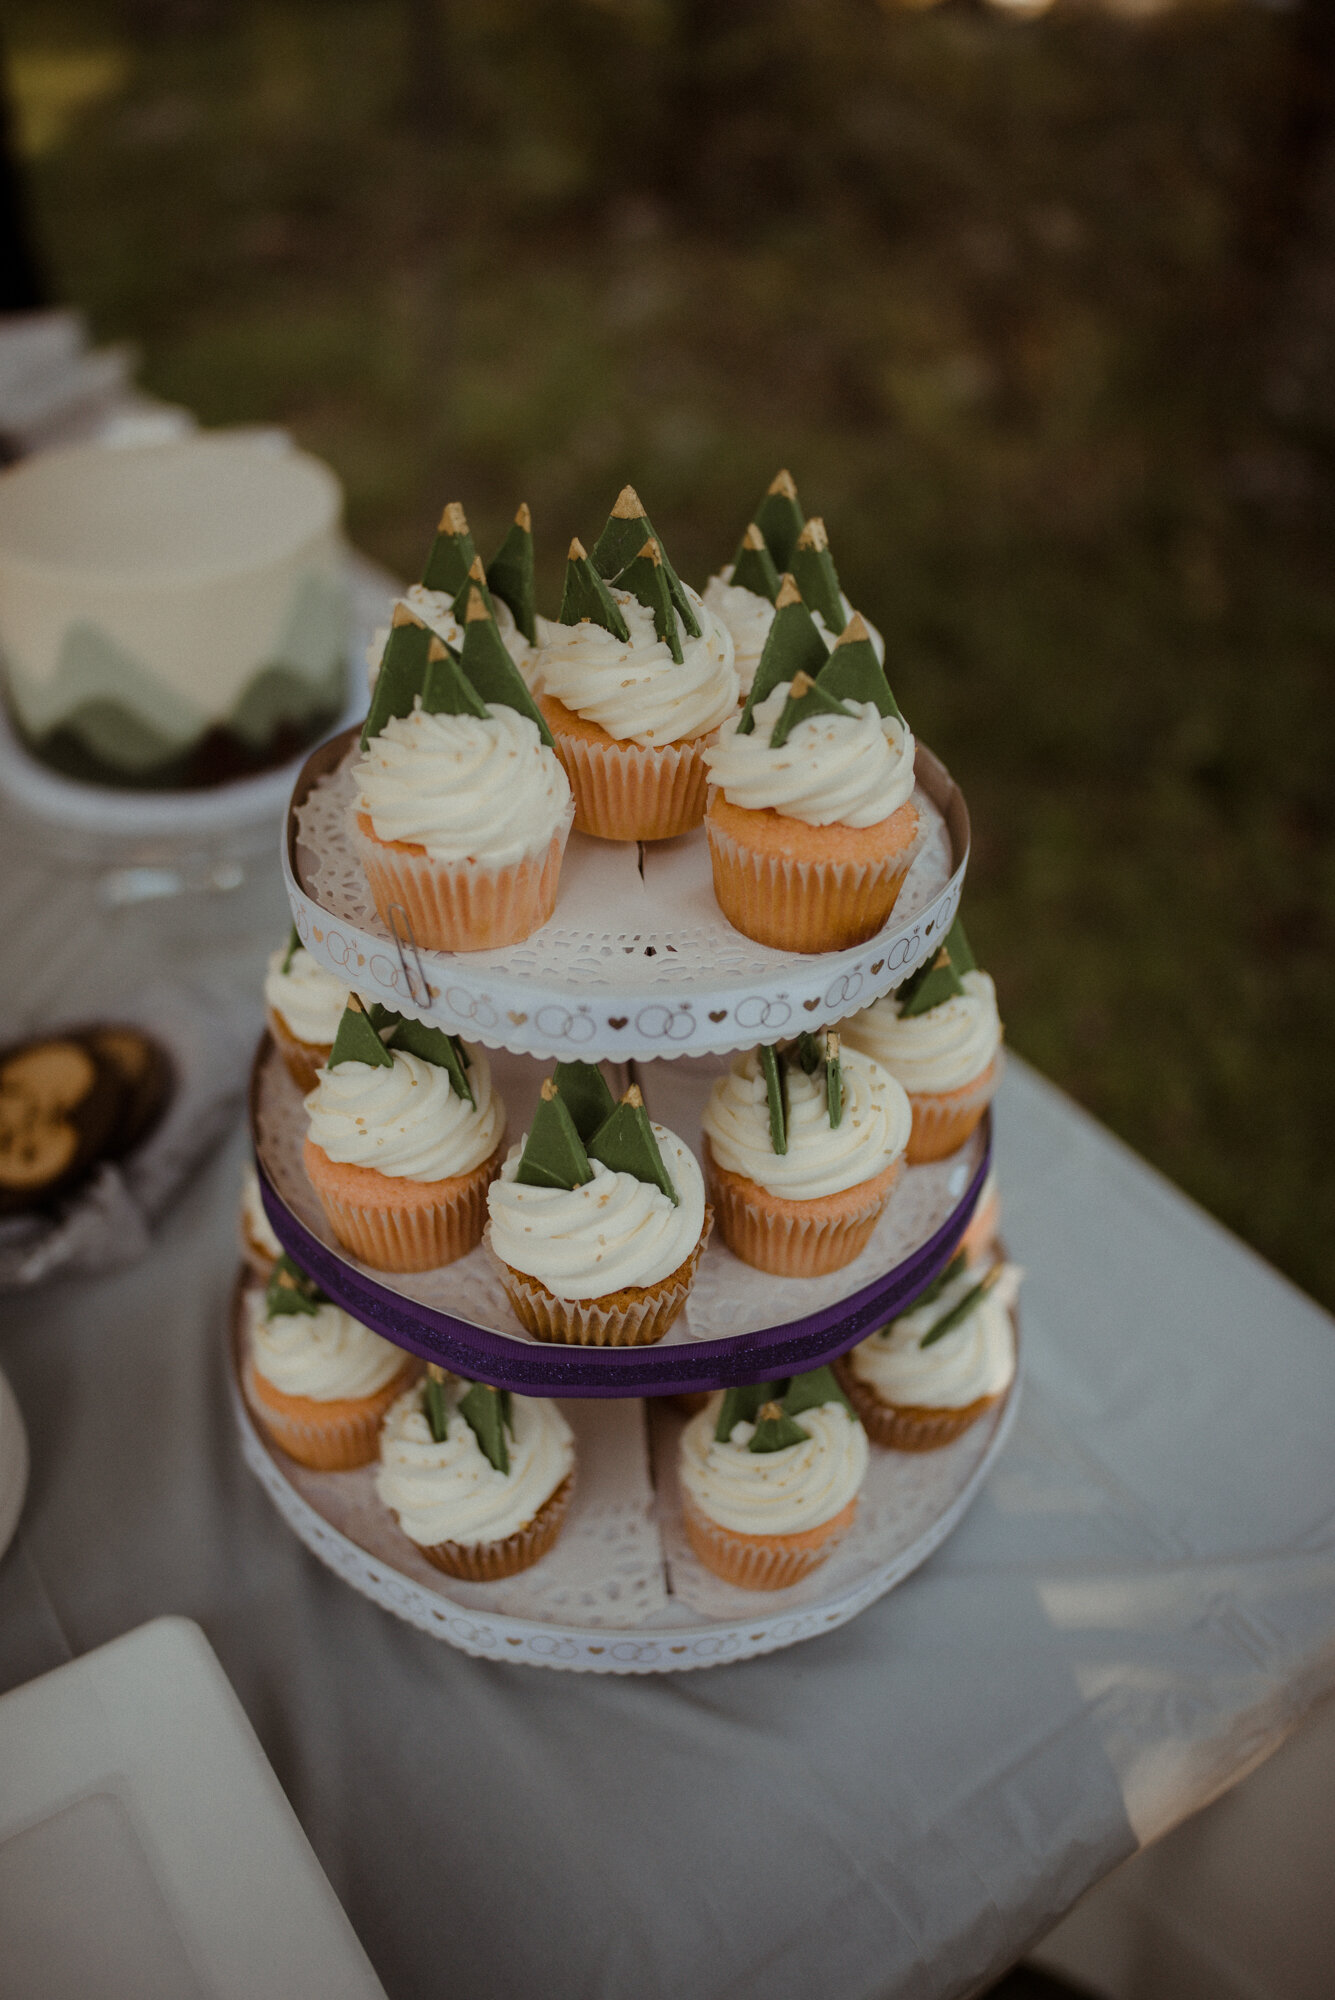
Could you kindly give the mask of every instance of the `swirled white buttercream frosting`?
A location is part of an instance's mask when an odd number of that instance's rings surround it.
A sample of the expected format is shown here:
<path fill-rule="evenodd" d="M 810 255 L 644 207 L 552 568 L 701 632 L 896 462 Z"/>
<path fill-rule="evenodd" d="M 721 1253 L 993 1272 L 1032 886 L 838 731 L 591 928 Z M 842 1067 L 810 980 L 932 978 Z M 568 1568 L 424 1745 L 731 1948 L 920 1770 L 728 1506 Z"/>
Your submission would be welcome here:
<path fill-rule="evenodd" d="M 718 1442 L 714 1435 L 722 1398 L 718 1393 L 686 1426 L 680 1442 L 680 1477 L 683 1488 L 703 1515 L 734 1533 L 760 1536 L 799 1533 L 822 1525 L 841 1513 L 856 1496 L 868 1467 L 868 1444 L 862 1425 L 839 1400 L 802 1412 L 796 1420 L 808 1434 L 804 1440 L 774 1452 L 752 1453 L 746 1448 L 755 1426 L 739 1421 L 728 1441 Z"/>
<path fill-rule="evenodd" d="M 852 1373 L 888 1404 L 903 1408 L 960 1409 L 982 1398 L 1000 1395 L 1014 1378 L 1016 1359 L 1011 1313 L 1024 1272 L 1009 1263 L 969 1315 L 925 1350 L 920 1343 L 926 1332 L 980 1281 L 977 1266 L 965 1269 L 928 1305 L 909 1311 L 852 1348 L 847 1360 Z"/>
<path fill-rule="evenodd" d="M 573 712 L 601 726 L 612 738 L 651 748 L 712 733 L 736 708 L 738 693 L 731 633 L 690 587 L 686 587 L 702 632 L 693 639 L 678 622 L 683 658 L 678 664 L 666 643 L 655 635 L 653 612 L 627 591 L 611 588 L 631 635 L 626 642 L 589 620 L 573 626 L 548 624 L 535 667 L 535 685 Z"/>
<path fill-rule="evenodd" d="M 403 603 L 429 629 L 457 651 L 462 649 L 464 634 L 453 613 L 453 601 L 448 593 L 428 590 L 419 583 L 411 586 L 395 603 Z M 531 665 L 534 651 L 517 627 L 510 607 L 500 597 L 493 597 L 494 613 L 501 638 L 516 665 L 523 670 Z M 369 690 L 374 689 L 391 627 L 387 624 L 375 629 L 365 654 Z"/>
<path fill-rule="evenodd" d="M 331 1047 L 348 999 L 349 987 L 327 971 L 303 946 L 293 950 L 286 972 L 283 961 L 289 956 L 285 947 L 271 953 L 262 991 L 267 1004 L 281 1018 L 296 1039 L 314 1047 Z"/>
<path fill-rule="evenodd" d="M 509 1470 L 503 1474 L 491 1465 L 465 1419 L 455 1409 L 450 1413 L 445 1440 L 436 1443 L 423 1410 L 421 1388 L 413 1388 L 393 1403 L 382 1428 L 376 1490 L 381 1502 L 395 1514 L 404 1533 L 421 1548 L 452 1542 L 475 1546 L 504 1539 L 526 1527 L 570 1473 L 574 1462 L 574 1438 L 562 1414 L 549 1399 L 512 1396 L 513 1435 L 507 1434 Z"/>
<path fill-rule="evenodd" d="M 481 862 L 502 868 L 544 850 L 573 811 L 569 782 L 556 754 L 543 743 L 533 720 L 502 704 L 487 704 L 487 717 L 424 712 L 419 706 L 406 716 L 393 718 L 369 744 L 352 771 L 360 810 L 368 814 L 377 838 L 421 845 L 432 859 L 446 863 Z"/>
<path fill-rule="evenodd" d="M 570 1191 L 518 1183 L 515 1177 L 523 1146 L 514 1146 L 489 1192 L 491 1246 L 496 1255 L 514 1269 L 538 1280 L 559 1299 L 571 1300 L 599 1298 L 628 1286 L 650 1286 L 674 1272 L 693 1253 L 703 1228 L 705 1200 L 703 1178 L 694 1154 L 673 1133 L 655 1123 L 653 1129 L 679 1200 L 675 1207 L 659 1188 L 592 1160 L 593 1180 Z"/>
<path fill-rule="evenodd" d="M 370 1168 L 389 1177 L 432 1183 L 468 1173 L 492 1156 L 503 1136 L 506 1111 L 493 1087 L 486 1058 L 481 1050 L 468 1045 L 470 1064 L 467 1074 L 477 1108 L 453 1092 L 447 1070 L 406 1052 L 394 1050 L 391 1068 L 347 1060 L 322 1071 L 316 1088 L 305 1098 L 311 1140 L 334 1162 Z"/>
<path fill-rule="evenodd" d="M 709 579 L 702 600 L 726 625 L 734 640 L 734 660 L 742 698 L 748 695 L 774 618 L 774 605 L 763 596 L 731 583 L 733 565 L 726 565 L 722 571 Z M 864 615 L 863 621 L 879 660 L 884 664 L 885 648 L 883 635 Z M 839 635 L 829 632 L 819 612 L 812 612 L 813 620 L 829 650 Z M 843 603 L 846 621 L 852 617 L 853 610 L 845 596 Z"/>
<path fill-rule="evenodd" d="M 263 1205 L 258 1176 L 253 1164 L 247 1163 L 243 1170 L 240 1210 L 240 1220 L 243 1237 L 259 1250 L 276 1261 L 283 1254 L 282 1246 L 274 1233 Z"/>
<path fill-rule="evenodd" d="M 735 716 L 722 727 L 717 742 L 702 752 L 711 780 L 736 807 L 753 810 L 771 809 L 814 826 L 837 824 L 863 829 L 887 819 L 913 794 L 915 745 L 911 732 L 894 717 L 881 717 L 874 703 L 850 703 L 850 715 L 823 714 L 800 721 L 780 748 L 771 748 L 769 738 L 788 698 L 791 682 L 783 682 L 753 710 L 754 730 L 739 735 Z"/>
<path fill-rule="evenodd" d="M 405 1367 L 407 1355 L 332 1303 L 322 1303 L 315 1313 L 267 1314 L 262 1296 L 253 1296 L 250 1308 L 250 1358 L 255 1371 L 281 1393 L 324 1402 L 371 1397 Z"/>
<path fill-rule="evenodd" d="M 909 1093 L 935 1093 L 956 1089 L 981 1076 L 996 1055 L 1003 1037 L 992 977 L 975 970 L 961 976 L 965 992 L 918 1016 L 900 1017 L 896 995 L 887 995 L 840 1025 L 843 1042 L 864 1052 L 898 1079 Z"/>
<path fill-rule="evenodd" d="M 787 1153 L 773 1151 L 766 1086 L 756 1051 L 735 1058 L 728 1074 L 713 1083 L 702 1119 L 702 1128 L 717 1164 L 783 1198 L 811 1201 L 873 1180 L 904 1154 L 911 1128 L 911 1108 L 903 1088 L 874 1062 L 856 1051 L 844 1051 L 841 1060 L 845 1107 L 839 1125 L 829 1125 L 823 1072 L 810 1077 L 795 1064 L 787 1066 Z"/>

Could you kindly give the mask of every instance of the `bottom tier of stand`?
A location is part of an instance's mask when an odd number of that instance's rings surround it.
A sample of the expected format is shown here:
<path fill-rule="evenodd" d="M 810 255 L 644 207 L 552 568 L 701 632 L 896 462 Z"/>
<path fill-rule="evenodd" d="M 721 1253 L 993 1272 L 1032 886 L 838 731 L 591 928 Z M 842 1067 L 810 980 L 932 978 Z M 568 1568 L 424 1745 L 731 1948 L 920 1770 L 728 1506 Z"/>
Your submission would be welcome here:
<path fill-rule="evenodd" d="M 532 1569 L 503 1582 L 475 1586 L 447 1578 L 425 1561 L 375 1495 L 376 1466 L 340 1473 L 308 1472 L 268 1443 L 253 1423 L 242 1394 L 237 1366 L 243 1291 L 238 1284 L 233 1321 L 231 1383 L 244 1457 L 288 1524 L 307 1547 L 352 1587 L 404 1620 L 471 1655 L 575 1671 L 629 1674 L 683 1671 L 771 1652 L 821 1634 L 853 1618 L 922 1564 L 962 1520 L 1005 1441 L 1016 1412 L 1020 1374 L 1007 1397 L 950 1447 L 918 1455 L 873 1448 L 854 1527 L 825 1563 L 795 1588 L 755 1594 L 721 1582 L 700 1565 L 683 1532 L 677 1483 L 677 1443 L 684 1418 L 673 1404 L 659 1399 L 567 1399 L 559 1403 L 576 1437 L 576 1487 L 569 1514 L 555 1549 Z"/>

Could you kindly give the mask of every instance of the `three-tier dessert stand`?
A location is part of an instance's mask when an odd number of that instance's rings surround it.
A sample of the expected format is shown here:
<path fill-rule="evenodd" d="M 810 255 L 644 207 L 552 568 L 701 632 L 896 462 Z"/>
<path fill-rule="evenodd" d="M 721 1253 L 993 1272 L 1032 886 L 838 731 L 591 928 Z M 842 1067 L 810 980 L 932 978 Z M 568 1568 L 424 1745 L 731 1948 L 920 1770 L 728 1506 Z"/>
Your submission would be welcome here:
<path fill-rule="evenodd" d="M 961 1520 L 1000 1449 L 1015 1411 L 1015 1391 L 950 1447 L 918 1456 L 875 1450 L 853 1530 L 817 1571 L 784 1592 L 748 1593 L 715 1578 L 696 1560 L 682 1529 L 676 1482 L 677 1398 L 821 1366 L 909 1305 L 949 1260 L 974 1210 L 990 1162 L 991 1118 L 950 1160 L 905 1170 L 867 1250 L 841 1273 L 785 1281 L 744 1266 L 716 1239 L 706 1249 L 685 1314 L 658 1345 L 626 1349 L 538 1343 L 520 1328 L 483 1250 L 433 1273 L 371 1272 L 338 1247 L 300 1163 L 306 1125 L 300 1096 L 267 1037 L 253 1067 L 249 1115 L 263 1202 L 278 1240 L 337 1303 L 395 1344 L 462 1374 L 522 1393 L 558 1396 L 577 1436 L 576 1495 L 557 1547 L 533 1569 L 500 1583 L 473 1586 L 442 1576 L 412 1547 L 374 1496 L 375 1471 L 309 1473 L 267 1443 L 250 1419 L 234 1375 L 235 1407 L 247 1460 L 301 1540 L 351 1585 L 411 1622 L 471 1654 L 603 1673 L 673 1671 L 772 1651 L 846 1622 L 917 1567 Z M 283 876 L 299 937 L 317 961 L 364 996 L 484 1045 L 516 1139 L 555 1058 L 605 1062 L 618 1082 L 638 1081 L 651 1114 L 695 1146 L 708 1087 L 737 1050 L 835 1024 L 901 983 L 950 930 L 967 866 L 971 831 L 963 797 L 938 759 L 919 745 L 916 766 L 920 849 L 888 925 L 869 943 L 828 955 L 787 954 L 751 943 L 725 921 L 714 900 L 704 831 L 659 844 L 612 843 L 571 835 L 553 921 L 520 946 L 469 955 L 428 951 L 378 917 L 348 838 L 354 730 L 314 752 L 295 785 L 283 843 Z"/>

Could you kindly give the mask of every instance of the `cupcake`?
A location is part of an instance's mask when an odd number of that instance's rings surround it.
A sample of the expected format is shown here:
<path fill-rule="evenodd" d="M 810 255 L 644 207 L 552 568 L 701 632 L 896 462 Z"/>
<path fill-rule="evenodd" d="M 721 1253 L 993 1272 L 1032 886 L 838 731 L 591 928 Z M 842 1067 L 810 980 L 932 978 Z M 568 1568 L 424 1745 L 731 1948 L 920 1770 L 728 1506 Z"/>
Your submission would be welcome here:
<path fill-rule="evenodd" d="M 530 509 L 522 503 L 498 552 L 484 569 L 477 555 L 462 506 L 451 502 L 444 510 L 421 580 L 394 602 L 456 651 L 462 646 L 464 615 L 456 602 L 467 581 L 481 581 L 489 590 L 499 634 L 515 665 L 524 673 L 531 666 L 536 638 L 533 546 Z M 369 685 L 374 689 L 391 628 L 376 629 L 366 655 Z"/>
<path fill-rule="evenodd" d="M 728 1074 L 713 1084 L 702 1119 L 705 1176 L 723 1240 L 734 1254 L 753 1267 L 789 1277 L 810 1277 L 842 1269 L 866 1247 L 898 1177 L 909 1132 L 910 1113 L 903 1089 L 873 1062 L 856 1052 L 841 1052 L 837 1035 L 803 1036 L 785 1049 L 763 1048 L 735 1058 Z"/>
<path fill-rule="evenodd" d="M 535 666 L 539 700 L 573 789 L 578 829 L 611 840 L 666 839 L 701 824 L 707 784 L 701 752 L 721 723 L 735 711 L 738 695 L 731 635 L 674 572 L 631 487 L 625 488 L 590 559 L 578 539 L 571 543 L 559 623 L 547 626 Z"/>
<path fill-rule="evenodd" d="M 952 1443 L 1007 1393 L 1016 1372 L 1016 1352 L 1011 1315 L 1023 1273 L 1017 1266 L 996 1261 L 981 1276 L 962 1251 L 911 1309 L 855 1346 L 836 1365 L 838 1376 L 874 1442 L 903 1451 L 928 1451 Z"/>
<path fill-rule="evenodd" d="M 710 778 L 707 826 L 716 899 L 728 920 L 748 937 L 777 949 L 813 953 L 842 949 L 872 938 L 888 920 L 918 848 L 919 816 L 913 801 L 915 748 L 861 620 L 855 616 L 829 656 L 792 576 L 784 576 L 769 637 L 746 704 L 702 753 Z"/>
<path fill-rule="evenodd" d="M 405 1535 L 434 1566 L 450 1576 L 477 1583 L 499 1580 L 531 1567 L 554 1546 L 573 1490 L 574 1446 L 571 1430 L 554 1402 L 448 1378 L 434 1369 L 425 1382 L 405 1392 L 387 1413 L 381 1435 L 376 1492 Z"/>
<path fill-rule="evenodd" d="M 1001 1205 L 996 1168 L 989 1167 L 969 1221 L 960 1239 L 959 1247 L 973 1263 L 986 1262 L 996 1246 L 1001 1224 Z"/>
<path fill-rule="evenodd" d="M 680 1443 L 680 1476 L 684 1524 L 693 1549 L 703 1564 L 722 1580 L 752 1591 L 791 1587 L 823 1562 L 851 1527 L 869 1458 L 866 1435 L 828 1367 L 795 1377 L 715 1394 L 686 1426 Z"/>
<path fill-rule="evenodd" d="M 267 1025 L 292 1080 L 304 1093 L 314 1088 L 320 1071 L 327 1062 L 348 997 L 349 987 L 331 974 L 302 946 L 294 924 L 285 947 L 270 955 L 263 988 Z"/>
<path fill-rule="evenodd" d="M 817 517 L 804 521 L 791 475 L 785 469 L 776 476 L 740 543 L 732 563 L 710 578 L 702 600 L 726 625 L 734 640 L 734 661 L 743 697 L 749 693 L 768 636 L 783 572 L 791 571 L 811 610 L 814 621 L 828 652 L 855 614 L 839 586 L 822 520 Z M 884 640 L 869 620 L 863 622 L 879 661 L 884 662 Z"/>
<path fill-rule="evenodd" d="M 938 1160 L 957 1150 L 976 1129 L 1000 1082 L 1002 1032 L 992 978 L 978 970 L 958 917 L 942 945 L 902 986 L 843 1023 L 840 1031 L 848 1044 L 863 1051 L 895 1077 L 907 1091 L 914 1116 L 907 1157 L 911 1165 Z"/>
<path fill-rule="evenodd" d="M 240 1249 L 250 1276 L 267 1285 L 275 1264 L 283 1254 L 282 1246 L 273 1231 L 263 1204 L 258 1176 L 253 1164 L 248 1161 L 243 1169 L 241 1194 L 238 1212 L 238 1232 Z"/>
<path fill-rule="evenodd" d="M 310 1125 L 303 1155 L 306 1171 L 337 1241 L 371 1268 L 403 1272 L 428 1270 L 456 1261 L 478 1245 L 486 1222 L 486 1189 L 501 1166 L 505 1109 L 493 1088 L 485 1055 L 441 1030 L 382 1012 L 380 1026 L 390 1028 L 388 1047 L 355 995 L 350 997 L 327 1067 L 305 1101 Z"/>
<path fill-rule="evenodd" d="M 547 921 L 554 906 L 561 862 L 573 819 L 570 787 L 546 726 L 501 640 L 483 592 L 473 582 L 468 589 L 462 648 L 457 655 L 406 616 L 393 628 L 367 720 L 361 756 L 355 765 L 354 842 L 381 918 L 396 936 L 405 922 L 417 945 L 448 951 L 477 951 L 519 942 Z"/>
<path fill-rule="evenodd" d="M 318 1471 L 348 1470 L 375 1460 L 381 1423 L 388 1409 L 419 1371 L 415 1358 L 387 1342 L 330 1301 L 287 1255 L 278 1256 L 265 1295 L 252 1294 L 247 1305 L 247 1347 L 243 1377 L 247 1401 L 258 1423 L 278 1448 L 303 1465 Z"/>
<path fill-rule="evenodd" d="M 633 1086 L 617 1105 L 603 1082 L 606 1115 L 594 1126 L 591 1105 L 583 1119 L 587 1140 L 576 1126 L 567 1071 L 589 1065 L 563 1065 L 547 1081 L 525 1142 L 512 1149 L 488 1195 L 490 1221 L 487 1240 L 513 1309 L 524 1328 L 538 1340 L 581 1345 L 647 1345 L 662 1339 L 686 1303 L 712 1222 L 699 1165 L 677 1135 L 649 1121 L 639 1089 Z"/>

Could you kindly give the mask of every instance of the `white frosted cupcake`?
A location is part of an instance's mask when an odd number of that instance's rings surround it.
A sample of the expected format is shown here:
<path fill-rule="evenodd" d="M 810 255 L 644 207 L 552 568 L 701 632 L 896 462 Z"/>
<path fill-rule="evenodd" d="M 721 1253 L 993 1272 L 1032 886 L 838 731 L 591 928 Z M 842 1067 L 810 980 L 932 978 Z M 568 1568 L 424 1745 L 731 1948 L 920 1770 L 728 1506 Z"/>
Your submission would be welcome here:
<path fill-rule="evenodd" d="M 898 1178 L 912 1122 L 907 1097 L 895 1080 L 858 1051 L 838 1051 L 844 1104 L 838 1124 L 831 1123 L 826 1077 L 821 1069 L 808 1073 L 799 1062 L 788 1062 L 783 1086 L 787 1115 L 786 1151 L 777 1151 L 768 1086 L 760 1050 L 735 1057 L 728 1074 L 714 1082 L 702 1120 L 705 1174 L 723 1240 L 734 1254 L 753 1267 L 791 1277 L 816 1276 L 845 1267 L 865 1248 Z"/>
<path fill-rule="evenodd" d="M 1023 1274 L 1018 1266 L 996 1263 L 983 1273 L 961 1255 L 915 1307 L 859 1343 L 835 1366 L 838 1376 L 874 1442 L 903 1451 L 928 1451 L 953 1442 L 1006 1394 L 1016 1374 L 1016 1352 L 1011 1314 Z"/>
<path fill-rule="evenodd" d="M 306 1101 L 309 1125 L 302 1159 L 337 1241 L 374 1269 L 424 1271 L 455 1261 L 479 1244 L 486 1221 L 486 1189 L 500 1167 L 505 1125 L 505 1108 L 494 1088 L 482 1049 L 456 1043 L 466 1060 L 464 1092 L 448 1068 L 402 1049 L 384 1050 L 385 1059 L 340 1060 L 325 1069 Z M 379 1042 L 364 1015 L 363 1034 Z"/>
<path fill-rule="evenodd" d="M 266 1295 L 252 1294 L 247 1303 L 247 1349 L 243 1377 L 247 1400 L 258 1422 L 277 1446 L 301 1464 L 317 1471 L 349 1470 L 375 1459 L 381 1422 L 388 1408 L 420 1368 L 414 1358 L 379 1336 L 330 1301 L 284 1256 L 276 1265 Z"/>
<path fill-rule="evenodd" d="M 263 1204 L 257 1172 L 253 1164 L 248 1161 L 243 1168 L 241 1193 L 238 1211 L 238 1233 L 241 1251 L 250 1275 L 266 1285 L 272 1274 L 274 1264 L 283 1254 L 282 1246 L 274 1233 Z"/>
<path fill-rule="evenodd" d="M 517 1177 L 526 1142 L 512 1148 L 489 1192 L 488 1245 L 500 1268 L 510 1302 L 525 1328 L 539 1340 L 584 1345 L 647 1345 L 661 1339 L 685 1306 L 710 1229 L 703 1178 L 691 1149 L 665 1127 L 653 1123 L 652 1131 L 677 1197 L 675 1203 L 657 1185 L 590 1159 L 588 1181 L 568 1188 L 526 1184 Z"/>
<path fill-rule="evenodd" d="M 791 1586 L 824 1561 L 852 1524 L 869 1457 L 865 1432 L 831 1383 L 830 1399 L 787 1416 L 779 1400 L 758 1406 L 754 1419 L 740 1419 L 720 1438 L 727 1398 L 717 1393 L 686 1426 L 681 1438 L 679 1467 L 685 1530 L 698 1557 L 715 1575 L 742 1588 L 767 1591 Z M 778 1448 L 755 1449 L 769 1441 Z"/>
<path fill-rule="evenodd" d="M 319 1072 L 327 1061 L 348 997 L 349 987 L 331 974 L 300 944 L 294 929 L 286 947 L 271 953 L 263 985 L 266 1022 L 291 1077 L 303 1092 L 313 1089 Z"/>
<path fill-rule="evenodd" d="M 446 951 L 484 950 L 519 941 L 544 924 L 554 907 L 560 864 L 574 816 L 570 787 L 561 763 L 530 718 L 501 703 L 485 703 L 486 715 L 428 712 L 419 705 L 408 715 L 392 717 L 369 742 L 354 768 L 356 843 L 378 910 L 392 930 L 395 910 L 405 914 L 417 944 Z"/>
<path fill-rule="evenodd" d="M 561 623 L 546 626 L 534 671 L 539 703 L 571 780 L 579 830 L 613 840 L 663 839 L 688 831 L 704 818 L 706 782 L 700 751 L 738 703 L 731 634 L 694 591 L 673 576 L 684 612 L 669 590 L 661 550 L 652 537 L 621 574 L 634 582 L 644 573 L 639 564 L 664 575 L 661 602 L 655 607 L 618 580 L 602 581 L 578 540 L 571 545 Z M 632 494 L 617 505 L 640 506 Z"/>
<path fill-rule="evenodd" d="M 974 967 L 962 926 L 956 920 L 941 951 L 918 976 L 840 1025 L 845 1042 L 867 1053 L 903 1085 L 914 1113 L 907 1157 L 912 1164 L 926 1163 L 954 1152 L 975 1130 L 1000 1081 L 1002 1029 L 992 978 Z"/>
<path fill-rule="evenodd" d="M 460 1408 L 471 1386 L 452 1379 L 439 1385 L 422 1384 L 403 1395 L 387 1413 L 381 1436 L 377 1493 L 406 1536 L 434 1566 L 452 1576 L 474 1582 L 495 1581 L 528 1568 L 551 1548 L 560 1530 L 573 1487 L 574 1445 L 571 1429 L 552 1401 L 483 1389 L 480 1394 L 497 1400 L 496 1419 L 480 1437 Z M 428 1397 L 438 1385 L 440 1396 L 434 1425 Z M 489 1457 L 484 1438 L 494 1446 Z"/>

